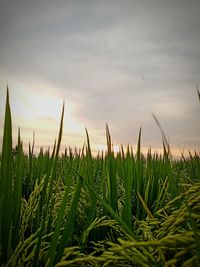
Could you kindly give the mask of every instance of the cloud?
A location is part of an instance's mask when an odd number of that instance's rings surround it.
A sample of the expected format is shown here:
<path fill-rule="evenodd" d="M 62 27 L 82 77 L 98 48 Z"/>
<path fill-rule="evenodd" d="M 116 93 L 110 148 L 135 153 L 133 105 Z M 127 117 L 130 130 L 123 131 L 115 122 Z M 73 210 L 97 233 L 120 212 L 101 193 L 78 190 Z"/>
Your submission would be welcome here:
<path fill-rule="evenodd" d="M 47 90 L 46 92 L 66 99 L 66 103 L 74 103 L 76 108 L 72 111 L 77 123 L 85 125 L 90 129 L 96 129 L 99 135 L 104 133 L 105 122 L 108 122 L 113 132 L 114 138 L 121 143 L 131 142 L 137 134 L 139 127 L 143 126 L 144 143 L 155 144 L 160 137 L 160 133 L 156 129 L 151 113 L 153 112 L 159 117 L 168 134 L 176 141 L 192 143 L 192 136 L 198 136 L 200 132 L 198 124 L 199 104 L 196 100 L 195 89 L 195 84 L 200 78 L 199 74 L 200 64 L 199 44 L 200 40 L 200 21 L 198 12 L 200 7 L 200 2 L 196 0 L 188 1 L 135 1 L 124 0 L 126 1 L 84 1 L 84 5 L 82 1 L 44 1 L 36 2 L 18 1 L 18 4 L 14 4 L 9 1 L 4 1 L 0 13 L 0 35 L 1 39 L 0 60 L 0 78 L 12 81 L 30 89 L 38 91 Z M 187 137 L 182 136 L 185 131 Z M 180 133 L 181 138 L 177 138 Z"/>

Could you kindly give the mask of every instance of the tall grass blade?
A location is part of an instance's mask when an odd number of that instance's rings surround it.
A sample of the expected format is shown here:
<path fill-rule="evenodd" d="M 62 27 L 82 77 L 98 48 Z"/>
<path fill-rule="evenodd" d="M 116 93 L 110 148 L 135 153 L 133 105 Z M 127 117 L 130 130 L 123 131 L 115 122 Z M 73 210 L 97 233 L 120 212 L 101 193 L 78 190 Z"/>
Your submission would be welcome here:
<path fill-rule="evenodd" d="M 63 105 L 61 117 L 59 133 L 58 138 L 58 142 L 56 147 L 54 144 L 54 148 L 52 156 L 52 161 L 54 156 L 54 150 L 55 152 L 55 158 L 53 163 L 52 164 L 50 181 L 48 194 L 46 198 L 46 207 L 42 218 L 42 222 L 40 230 L 38 234 L 38 239 L 35 251 L 34 258 L 33 262 L 32 267 L 37 267 L 39 263 L 39 253 L 41 246 L 42 237 L 46 221 L 47 218 L 46 218 L 49 208 L 49 204 L 52 192 L 52 189 L 53 179 L 55 179 L 56 169 L 59 153 L 61 143 L 63 126 L 64 114 L 64 102 Z M 50 208 L 50 211 L 52 211 L 52 205 Z"/>
<path fill-rule="evenodd" d="M 17 146 L 16 165 L 16 175 L 14 180 L 14 184 L 13 203 L 13 245 L 13 249 L 15 248 L 18 242 L 19 236 L 20 217 L 21 209 L 22 188 L 22 184 L 23 168 L 24 157 L 23 153 L 22 142 L 20 136 L 20 128 L 18 131 L 18 142 Z"/>
<path fill-rule="evenodd" d="M 149 217 L 149 218 L 153 219 L 154 218 L 151 212 L 147 206 L 147 205 L 143 199 L 140 193 L 138 192 L 140 191 L 137 191 L 137 195 L 142 204 L 142 205 L 146 212 Z"/>
<path fill-rule="evenodd" d="M 53 236 L 52 236 L 50 245 L 47 258 L 48 258 L 47 262 L 48 262 L 47 266 L 53 266 L 54 261 L 56 253 L 57 243 L 58 245 L 58 240 L 61 230 L 61 228 L 63 221 L 65 213 L 66 206 L 71 184 L 72 183 L 72 179 L 70 176 L 69 179 L 67 181 L 68 184 L 67 184 L 63 198 L 58 214 L 55 228 Z"/>
<path fill-rule="evenodd" d="M 117 198 L 118 194 L 117 193 L 117 184 L 115 167 L 115 163 L 114 154 L 112 150 L 111 136 L 109 130 L 107 123 L 106 125 L 106 131 L 107 147 L 108 151 L 107 160 L 107 176 L 108 182 L 107 187 L 108 185 L 108 191 L 109 203 L 114 211 L 117 211 Z"/>
<path fill-rule="evenodd" d="M 131 156 L 128 149 L 128 151 L 126 161 L 123 155 L 123 160 L 126 162 L 120 162 L 120 164 L 122 167 L 122 169 L 124 165 L 123 177 L 124 175 L 124 182 L 125 196 L 125 200 L 123 214 L 123 220 L 124 220 L 130 229 L 132 226 L 132 201 L 133 187 L 134 169 L 134 165 L 135 163 L 131 157 Z"/>
<path fill-rule="evenodd" d="M 2 153 L 1 164 L 0 190 L 0 200 L 1 204 L 0 217 L 0 227 L 1 225 L 0 234 L 0 245 L 2 248 L 2 254 L 0 258 L 0 265 L 6 262 L 9 258 L 11 254 L 12 230 L 12 194 L 13 196 L 12 187 L 12 170 L 13 166 L 12 145 L 12 127 L 11 114 L 9 100 L 9 91 L 7 87 L 6 105 L 5 110 L 4 128 L 3 137 Z"/>
<path fill-rule="evenodd" d="M 61 241 L 58 247 L 58 249 L 56 257 L 56 261 L 59 261 L 61 258 L 63 254 L 64 250 L 64 248 L 70 245 L 72 239 L 74 226 L 75 221 L 76 213 L 77 208 L 81 192 L 82 185 L 83 183 L 82 178 L 81 180 L 79 176 L 78 181 L 74 195 L 70 209 L 67 216 L 67 220 L 65 226 L 64 225 L 64 230 L 61 237 Z"/>
<path fill-rule="evenodd" d="M 163 130 L 159 121 L 156 116 L 152 113 L 152 115 L 157 125 L 161 132 L 163 141 L 164 149 L 166 150 L 166 154 L 170 156 L 171 156 L 170 146 L 165 134 Z"/>
<path fill-rule="evenodd" d="M 89 184 L 93 187 L 95 186 L 93 174 L 95 170 L 95 166 L 93 164 L 92 155 L 90 145 L 89 135 L 87 129 L 86 130 L 87 143 L 86 150 L 86 161 L 87 165 L 86 166 L 87 180 Z M 95 195 L 94 196 L 93 191 L 89 190 L 89 192 L 91 200 L 91 205 L 87 220 L 86 221 L 84 228 L 85 231 L 88 227 L 89 227 L 93 220 L 95 215 L 97 203 L 97 199 Z"/>
<path fill-rule="evenodd" d="M 139 131 L 137 147 L 136 160 L 134 183 L 135 190 L 141 192 L 142 194 L 143 190 L 143 169 L 142 162 L 141 145 L 141 126 L 139 130 Z M 136 204 L 136 214 L 141 218 L 140 212 L 141 206 L 139 201 L 137 201 Z"/>

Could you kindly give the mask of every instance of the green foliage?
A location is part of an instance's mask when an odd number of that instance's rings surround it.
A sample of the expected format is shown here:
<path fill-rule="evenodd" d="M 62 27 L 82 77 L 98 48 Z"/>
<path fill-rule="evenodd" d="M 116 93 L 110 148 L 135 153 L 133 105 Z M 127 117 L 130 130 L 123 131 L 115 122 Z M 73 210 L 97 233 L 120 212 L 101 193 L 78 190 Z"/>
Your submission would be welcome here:
<path fill-rule="evenodd" d="M 173 160 L 168 142 L 156 117 L 153 117 L 161 131 L 163 142 L 163 155 L 152 153 L 150 149 L 145 157 L 141 151 L 141 128 L 139 131 L 137 151 L 133 154 L 133 148 L 129 145 L 126 153 L 122 145 L 120 151 L 115 155 L 108 125 L 106 125 L 107 153 L 92 157 L 89 135 L 86 128 L 86 144 L 82 150 L 66 149 L 63 155 L 59 154 L 61 143 L 64 113 L 64 104 L 62 110 L 58 140 L 55 144 L 52 152 L 41 149 L 38 155 L 34 155 L 34 137 L 32 147 L 30 144 L 28 154 L 24 154 L 20 133 L 18 131 L 18 142 L 16 148 L 12 150 L 12 128 L 9 95 L 7 91 L 2 152 L 0 156 L 0 266 L 58 266 L 196 266 L 200 260 L 200 199 L 199 195 L 200 187 L 200 154 L 197 152 L 187 158 L 183 156 L 178 160 Z"/>

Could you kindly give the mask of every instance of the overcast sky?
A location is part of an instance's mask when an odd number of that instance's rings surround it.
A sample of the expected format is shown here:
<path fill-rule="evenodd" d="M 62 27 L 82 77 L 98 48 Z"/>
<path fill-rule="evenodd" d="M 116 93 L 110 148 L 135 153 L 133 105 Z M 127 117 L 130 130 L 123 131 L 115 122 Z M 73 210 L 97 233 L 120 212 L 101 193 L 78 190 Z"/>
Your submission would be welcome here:
<path fill-rule="evenodd" d="M 195 86 L 200 83 L 200 0 L 142 0 L 104 1 L 86 0 L 30 1 L 26 0 L 5 1 L 1 0 L 0 17 L 0 123 L 2 129 L 5 98 L 6 82 L 9 85 L 13 118 L 14 138 L 16 138 L 16 129 L 20 125 L 25 145 L 32 137 L 32 133 L 35 129 L 37 146 L 50 146 L 57 135 L 63 98 L 66 104 L 65 123 L 63 139 L 63 145 L 81 146 L 85 140 L 84 126 L 88 127 L 94 151 L 97 147 L 103 147 L 105 142 L 105 123 L 109 124 L 113 141 L 116 145 L 129 143 L 135 146 L 140 125 L 142 129 L 143 148 L 150 147 L 157 149 L 162 145 L 161 134 L 152 116 L 152 112 L 157 116 L 174 150 L 200 149 L 200 107 Z"/>

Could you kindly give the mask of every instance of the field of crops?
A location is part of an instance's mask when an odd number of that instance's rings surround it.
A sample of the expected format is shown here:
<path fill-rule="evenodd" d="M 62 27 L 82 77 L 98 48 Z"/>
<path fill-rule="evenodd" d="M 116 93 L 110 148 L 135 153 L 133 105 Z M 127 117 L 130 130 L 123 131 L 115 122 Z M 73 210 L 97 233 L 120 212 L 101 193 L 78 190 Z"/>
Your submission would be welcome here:
<path fill-rule="evenodd" d="M 28 154 L 24 152 L 19 130 L 17 147 L 13 150 L 11 116 L 8 92 L 7 94 L 2 151 L 0 157 L 0 266 L 11 266 L 16 267 L 35 266 L 126 266 L 198 266 L 200 261 L 200 152 L 175 160 L 171 157 L 170 148 L 163 134 L 163 155 L 159 155 L 150 151 L 144 156 L 141 152 L 141 131 L 139 131 L 137 150 L 134 154 L 131 146 L 126 151 L 122 149 L 115 156 L 112 147 L 112 142 L 108 126 L 106 127 L 107 153 L 99 153 L 97 157 L 92 156 L 90 145 L 89 136 L 86 130 L 86 146 L 81 150 L 67 149 L 63 155 L 59 153 L 62 136 L 64 109 L 63 107 L 58 138 L 54 145 L 53 151 L 45 151 L 41 149 L 38 155 L 34 155 L 34 144 L 30 145 Z"/>

